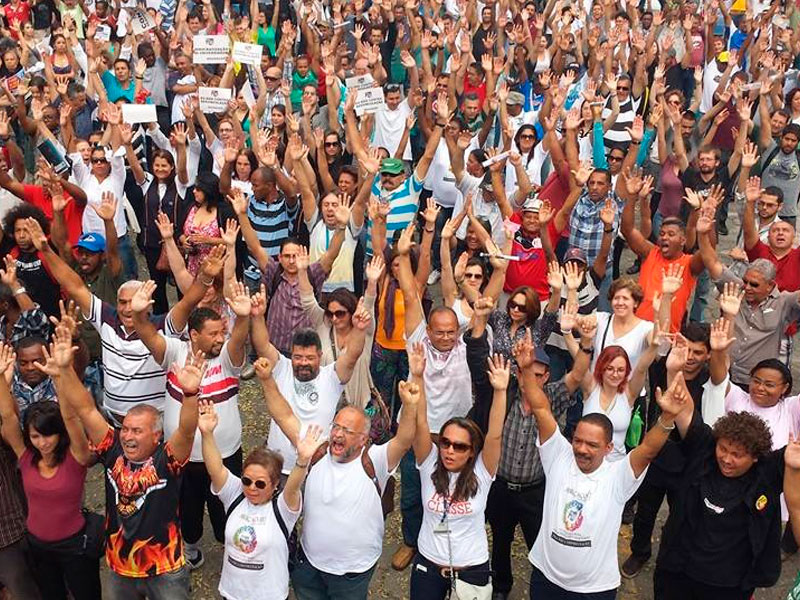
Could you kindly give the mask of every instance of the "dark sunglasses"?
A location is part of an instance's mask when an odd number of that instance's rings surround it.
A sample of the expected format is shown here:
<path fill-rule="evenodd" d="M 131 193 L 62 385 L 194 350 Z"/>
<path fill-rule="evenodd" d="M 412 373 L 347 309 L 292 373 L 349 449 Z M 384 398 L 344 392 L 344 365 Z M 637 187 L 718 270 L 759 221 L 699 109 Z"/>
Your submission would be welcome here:
<path fill-rule="evenodd" d="M 440 448 L 444 450 L 449 449 L 451 446 L 455 452 L 459 453 L 463 453 L 467 452 L 472 449 L 472 446 L 469 444 L 458 442 L 453 442 L 447 438 L 441 436 L 438 444 Z"/>
<path fill-rule="evenodd" d="M 520 137 L 522 139 L 534 139 L 535 137 L 535 135 L 531 134 L 521 134 Z"/>
<path fill-rule="evenodd" d="M 480 273 L 465 273 L 463 278 L 470 279 L 482 279 L 483 275 Z"/>
<path fill-rule="evenodd" d="M 260 480 L 253 480 L 246 476 L 242 476 L 241 479 L 242 485 L 245 487 L 250 487 L 254 484 L 257 489 L 262 490 L 266 489 L 268 484 L 266 481 Z"/>
<path fill-rule="evenodd" d="M 107 163 L 107 160 L 104 158 L 92 158 L 91 161 L 94 164 L 100 164 Z"/>
<path fill-rule="evenodd" d="M 751 281 L 743 279 L 742 282 L 745 286 L 752 288 L 757 288 L 761 285 L 757 282 Z"/>
<path fill-rule="evenodd" d="M 339 142 L 337 141 L 333 141 L 335 142 L 324 142 L 325 147 L 337 147 L 339 146 Z"/>
<path fill-rule="evenodd" d="M 521 304 L 516 302 L 510 301 L 508 303 L 508 309 L 510 310 L 515 309 L 523 312 L 527 309 L 526 308 L 525 304 Z"/>
<path fill-rule="evenodd" d="M 612 155 L 609 155 L 607 158 L 608 161 L 620 162 L 623 161 L 623 157 L 616 156 Z"/>
<path fill-rule="evenodd" d="M 631 88 L 630 87 L 618 86 L 617 87 L 617 91 L 630 91 Z"/>
<path fill-rule="evenodd" d="M 402 87 L 400 84 L 389 84 L 385 85 L 384 89 L 386 93 L 392 93 L 401 91 Z"/>
<path fill-rule="evenodd" d="M 346 317 L 349 313 L 347 310 L 342 309 L 334 311 L 325 310 L 325 316 L 329 318 L 333 318 L 334 317 L 338 318 L 342 318 Z"/>
<path fill-rule="evenodd" d="M 265 76 L 265 80 L 270 81 L 276 81 L 280 80 L 280 77 L 269 76 Z"/>

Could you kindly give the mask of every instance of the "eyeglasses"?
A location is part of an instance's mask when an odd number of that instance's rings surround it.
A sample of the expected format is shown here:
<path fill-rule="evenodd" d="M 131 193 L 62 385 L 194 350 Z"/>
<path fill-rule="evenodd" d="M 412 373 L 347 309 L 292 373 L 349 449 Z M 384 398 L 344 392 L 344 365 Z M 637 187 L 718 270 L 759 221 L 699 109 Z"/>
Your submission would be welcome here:
<path fill-rule="evenodd" d="M 626 86 L 617 86 L 617 91 L 630 91 L 631 88 Z"/>
<path fill-rule="evenodd" d="M 621 162 L 623 159 L 623 157 L 616 156 L 612 155 L 609 155 L 607 158 L 608 161 Z"/>
<path fill-rule="evenodd" d="M 107 160 L 104 158 L 92 158 L 91 161 L 94 164 L 100 164 L 107 163 Z"/>
<path fill-rule="evenodd" d="M 777 388 L 782 384 L 770 381 L 765 381 L 757 377 L 751 377 L 751 384 L 757 386 L 761 386 L 768 390 L 772 390 Z"/>
<path fill-rule="evenodd" d="M 339 146 L 339 142 L 337 141 L 333 141 L 335 142 L 324 142 L 324 146 L 327 147 L 337 147 Z"/>
<path fill-rule="evenodd" d="M 617 374 L 621 375 L 625 374 L 626 368 L 627 367 L 618 367 L 616 368 L 611 366 L 607 366 L 604 370 L 606 373 L 611 374 Z"/>
<path fill-rule="evenodd" d="M 341 432 L 348 436 L 353 436 L 366 435 L 362 432 L 355 431 L 334 422 L 331 425 L 331 435 L 337 432 Z"/>
<path fill-rule="evenodd" d="M 254 485 L 257 489 L 262 490 L 266 489 L 268 485 L 267 481 L 261 480 L 253 480 L 245 476 L 241 476 L 241 482 L 244 487 L 250 487 Z"/>
<path fill-rule="evenodd" d="M 480 273 L 465 273 L 464 276 L 465 279 L 482 279 L 483 275 Z"/>
<path fill-rule="evenodd" d="M 758 288 L 760 285 L 760 283 L 744 279 L 743 278 L 742 283 L 746 286 L 752 288 Z"/>
<path fill-rule="evenodd" d="M 265 78 L 266 81 L 277 81 L 281 78 L 280 77 L 270 76 L 269 75 L 265 76 Z"/>
<path fill-rule="evenodd" d="M 521 134 L 520 137 L 522 139 L 531 140 L 529 139 L 533 139 L 536 137 L 532 134 Z"/>
<path fill-rule="evenodd" d="M 338 318 L 340 319 L 346 317 L 349 313 L 349 311 L 342 309 L 333 311 L 325 310 L 325 316 L 329 318 Z"/>
<path fill-rule="evenodd" d="M 454 442 L 444 437 L 440 437 L 438 444 L 442 450 L 446 450 L 452 447 L 455 452 L 460 453 L 465 453 L 472 449 L 472 445 L 460 442 Z"/>
<path fill-rule="evenodd" d="M 510 301 L 508 303 L 508 309 L 511 310 L 517 310 L 519 311 L 524 312 L 526 308 L 525 304 L 521 304 L 516 302 Z"/>

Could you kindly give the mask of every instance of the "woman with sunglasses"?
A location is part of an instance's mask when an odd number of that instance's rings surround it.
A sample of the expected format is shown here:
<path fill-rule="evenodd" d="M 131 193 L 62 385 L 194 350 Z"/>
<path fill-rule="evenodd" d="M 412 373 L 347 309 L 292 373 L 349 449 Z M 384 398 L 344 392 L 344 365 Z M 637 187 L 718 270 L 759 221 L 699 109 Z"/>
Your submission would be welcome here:
<path fill-rule="evenodd" d="M 484 515 L 489 491 L 499 463 L 503 423 L 505 418 L 508 386 L 510 378 L 510 362 L 500 355 L 495 355 L 489 360 L 488 373 L 494 392 L 486 437 L 472 420 L 458 417 L 449 419 L 441 428 L 435 443 L 428 424 L 424 392 L 418 405 L 416 434 L 413 446 L 417 467 L 420 473 L 423 519 L 412 569 L 410 588 L 410 600 L 442 600 L 447 597 L 456 579 L 470 585 L 482 588 L 490 584 L 489 554 Z M 425 352 L 421 344 L 415 344 L 409 351 L 409 362 L 413 380 L 424 391 Z M 476 316 L 485 322 L 493 303 L 488 297 L 476 301 Z"/>
<path fill-rule="evenodd" d="M 321 367 L 334 363 L 339 355 L 345 351 L 349 335 L 353 330 L 352 318 L 358 304 L 358 298 L 351 292 L 343 288 L 339 288 L 326 295 L 324 310 L 320 305 L 315 296 L 307 271 L 309 258 L 306 248 L 302 247 L 296 259 L 301 305 L 309 320 L 310 326 L 316 330 L 322 343 Z M 354 367 L 352 376 L 346 385 L 343 393 L 345 401 L 349 404 L 365 410 L 370 397 L 373 382 L 370 373 L 371 354 L 368 350 L 361 353 Z M 367 285 L 364 297 L 364 307 L 371 315 L 374 311 L 378 281 L 383 273 L 384 265 L 382 256 L 378 255 L 373 257 L 366 267 Z M 365 349 L 371 348 L 375 332 L 374 319 L 366 328 Z"/>
<path fill-rule="evenodd" d="M 226 516 L 224 557 L 218 590 L 225 600 L 286 600 L 289 590 L 289 552 L 288 539 L 299 517 L 302 506 L 301 489 L 314 453 L 324 440 L 321 426 L 310 425 L 305 435 L 297 444 L 297 462 L 288 477 L 283 490 L 279 492 L 283 459 L 280 453 L 260 446 L 252 450 L 244 460 L 241 480 L 237 478 L 224 464 L 214 436 L 218 421 L 213 401 L 199 401 L 198 427 L 201 434 L 203 459 L 211 480 L 211 490 L 225 506 Z"/>
<path fill-rule="evenodd" d="M 642 352 L 633 369 L 628 354 L 622 346 L 614 345 L 606 346 L 598 355 L 593 370 L 587 373 L 582 383 L 584 401 L 583 414 L 599 413 L 605 415 L 613 423 L 613 449 L 606 457 L 608 461 L 615 461 L 624 459 L 626 455 L 625 440 L 632 413 L 633 404 L 641 393 L 646 380 L 649 367 L 656 358 L 660 337 L 657 325 L 647 347 Z M 568 307 L 563 311 L 561 325 L 562 331 L 572 331 L 578 323 L 583 332 L 589 330 L 596 336 L 597 321 L 593 314 L 587 317 L 578 317 L 574 307 Z M 565 340 L 570 351 L 582 352 L 577 341 L 572 335 L 565 335 Z"/>
<path fill-rule="evenodd" d="M 67 599 L 68 592 L 74 598 L 93 600 L 102 598 L 99 571 L 99 551 L 92 557 L 86 551 L 83 538 L 89 524 L 81 511 L 87 470 L 91 460 L 89 444 L 82 425 L 69 402 L 38 401 L 28 408 L 21 427 L 17 412 L 18 408 L 4 377 L 0 376 L 0 435 L 16 454 L 28 509 L 26 523 L 35 579 L 44 599 Z M 61 365 L 72 365 L 72 330 L 59 323 L 44 364 L 35 363 L 36 367 L 51 377 L 58 395 L 66 393 L 60 369 Z M 0 373 L 13 368 L 16 358 L 11 346 L 1 345 L 0 350 Z M 77 389 L 88 397 L 88 392 L 80 384 L 69 393 Z"/>

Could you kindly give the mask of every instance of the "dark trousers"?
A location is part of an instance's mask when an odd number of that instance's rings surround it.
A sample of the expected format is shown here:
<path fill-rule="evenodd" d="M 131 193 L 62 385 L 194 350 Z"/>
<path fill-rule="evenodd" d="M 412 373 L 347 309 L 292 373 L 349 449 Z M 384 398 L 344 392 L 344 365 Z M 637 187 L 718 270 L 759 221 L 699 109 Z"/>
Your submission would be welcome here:
<path fill-rule="evenodd" d="M 737 587 L 727 587 L 713 586 L 696 581 L 681 573 L 666 572 L 657 568 L 654 574 L 654 600 L 749 600 L 753 593 L 754 589 L 744 590 Z"/>
<path fill-rule="evenodd" d="M 161 253 L 161 248 L 144 248 L 143 252 L 147 265 L 150 277 L 156 284 L 156 289 L 153 295 L 154 303 L 153 308 L 154 314 L 160 315 L 165 314 L 169 311 L 167 292 L 167 285 L 169 273 L 160 271 L 155 268 Z"/>
<path fill-rule="evenodd" d="M 423 509 L 421 499 L 421 485 L 419 472 L 417 468 L 413 451 L 409 450 L 402 459 L 400 464 L 401 480 L 401 500 L 402 532 L 404 544 L 409 547 L 416 548 L 423 517 Z"/>
<path fill-rule="evenodd" d="M 43 597 L 49 600 L 67 600 L 68 595 L 77 600 L 100 600 L 102 596 L 99 572 L 99 558 L 92 558 L 82 553 L 83 535 L 81 532 L 73 541 L 59 542 L 58 549 L 33 538 L 29 539 L 29 543 L 34 572 L 34 577 Z"/>
<path fill-rule="evenodd" d="M 369 585 L 375 569 L 375 565 L 363 573 L 346 573 L 342 575 L 335 575 L 324 572 L 314 566 L 302 555 L 300 560 L 291 573 L 292 586 L 296 597 L 300 600 L 367 600 L 369 593 Z"/>
<path fill-rule="evenodd" d="M 614 600 L 616 597 L 617 590 L 615 589 L 591 593 L 583 593 L 568 591 L 551 582 L 535 567 L 533 566 L 530 583 L 530 598 L 536 600 Z"/>
<path fill-rule="evenodd" d="M 492 530 L 492 548 L 491 563 L 493 575 L 493 590 L 497 592 L 510 592 L 513 585 L 513 578 L 511 564 L 511 547 L 517 525 L 521 526 L 527 549 L 531 549 L 541 526 L 544 497 L 544 481 L 519 489 L 497 476 L 490 489 L 486 509 L 486 515 Z"/>
<path fill-rule="evenodd" d="M 633 533 L 630 544 L 631 553 L 642 560 L 648 560 L 652 554 L 651 538 L 659 509 L 667 493 L 666 488 L 650 482 L 646 476 L 637 493 L 637 507 L 633 523 Z"/>
<path fill-rule="evenodd" d="M 225 510 L 218 498 L 211 493 L 210 486 L 210 478 L 203 462 L 189 462 L 183 475 L 180 500 L 181 530 L 185 543 L 196 544 L 203 536 L 203 524 L 204 508 L 207 504 L 210 519 L 216 540 L 224 544 L 225 516 Z M 235 453 L 223 460 L 223 464 L 236 476 L 241 476 L 242 470 L 242 451 L 240 447 Z"/>
<path fill-rule="evenodd" d="M 410 600 L 442 600 L 446 598 L 451 586 L 450 578 L 442 575 L 441 567 L 433 563 L 418 553 L 413 561 L 410 582 Z M 465 582 L 478 586 L 484 586 L 489 584 L 490 569 L 489 562 L 465 568 L 458 571 L 458 578 Z"/>
<path fill-rule="evenodd" d="M 15 543 L 0 548 L 0 581 L 10 593 L 14 600 L 40 600 L 41 596 L 32 576 L 32 568 L 27 540 L 24 537 Z"/>

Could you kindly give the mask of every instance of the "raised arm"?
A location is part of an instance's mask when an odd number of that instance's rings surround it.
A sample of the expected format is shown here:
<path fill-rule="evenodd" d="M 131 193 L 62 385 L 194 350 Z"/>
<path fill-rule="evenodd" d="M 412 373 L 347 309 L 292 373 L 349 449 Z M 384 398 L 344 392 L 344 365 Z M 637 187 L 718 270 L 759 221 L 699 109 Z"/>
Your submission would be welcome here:
<path fill-rule="evenodd" d="M 9 386 L 5 376 L 0 376 L 0 434 L 5 442 L 14 452 L 18 458 L 25 452 L 25 446 L 18 414 L 18 408 L 16 402 L 12 396 Z M 12 345 L 0 344 L 0 368 L 3 375 L 7 372 L 13 372 L 16 357 Z"/>
<path fill-rule="evenodd" d="M 528 414 L 533 413 L 538 431 L 539 444 L 544 444 L 557 431 L 558 425 L 552 413 L 549 401 L 542 389 L 532 368 L 533 362 L 533 346 L 529 329 L 523 338 L 514 345 L 513 354 L 522 375 L 524 402 L 524 409 Z"/>
<path fill-rule="evenodd" d="M 214 431 L 218 424 L 218 416 L 214 408 L 214 402 L 207 400 L 200 400 L 198 408 L 198 428 L 201 434 L 201 445 L 203 461 L 210 478 L 212 490 L 217 493 L 222 489 L 227 481 L 229 470 L 224 466 L 222 457 L 214 437 Z"/>
<path fill-rule="evenodd" d="M 421 462 L 425 460 L 430 453 L 432 446 L 432 440 L 427 415 L 424 375 L 426 364 L 425 350 L 421 343 L 416 343 L 407 348 L 410 375 L 411 381 L 419 389 L 419 398 L 417 402 L 415 435 L 413 441 L 413 449 L 416 461 Z"/>
<path fill-rule="evenodd" d="M 179 416 L 178 426 L 171 436 L 168 441 L 175 459 L 181 462 L 187 461 L 190 455 L 198 424 L 198 398 L 200 385 L 202 381 L 206 366 L 204 352 L 199 351 L 194 354 L 188 353 L 184 366 L 172 365 L 171 369 L 174 373 L 178 385 L 183 395 Z"/>
<path fill-rule="evenodd" d="M 489 379 L 494 391 L 491 409 L 489 415 L 489 422 L 482 453 L 484 465 L 489 473 L 494 476 L 497 470 L 501 453 L 501 447 L 503 428 L 506 412 L 508 387 L 510 378 L 510 362 L 500 354 L 496 354 L 488 360 Z"/>
<path fill-rule="evenodd" d="M 352 317 L 353 328 L 348 336 L 345 351 L 341 353 L 336 361 L 335 369 L 341 383 L 346 384 L 351 379 L 353 371 L 358 360 L 364 351 L 366 332 L 372 319 L 372 315 L 364 306 L 364 300 L 361 298 Z"/>
<path fill-rule="evenodd" d="M 415 441 L 418 423 L 418 413 L 420 400 L 424 394 L 423 384 L 413 381 L 399 381 L 398 386 L 398 392 L 403 405 L 398 420 L 398 427 L 395 436 L 388 442 L 387 453 L 389 468 L 394 470 Z"/>
<path fill-rule="evenodd" d="M 267 358 L 261 357 L 254 363 L 256 374 L 261 384 L 268 411 L 271 417 L 278 425 L 281 430 L 294 446 L 298 445 L 301 423 L 278 388 L 277 383 L 272 376 L 273 364 Z"/>
<path fill-rule="evenodd" d="M 409 255 L 412 245 L 412 240 L 415 228 L 415 224 L 413 220 L 402 233 L 397 243 L 397 250 L 399 255 L 398 282 L 402 291 L 405 309 L 405 329 L 407 338 L 412 335 L 424 318 L 419 292 L 413 274 Z"/>

